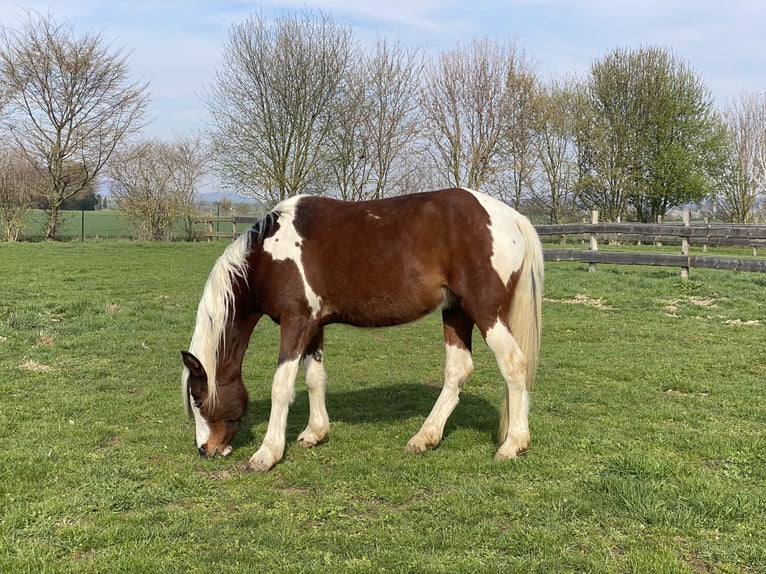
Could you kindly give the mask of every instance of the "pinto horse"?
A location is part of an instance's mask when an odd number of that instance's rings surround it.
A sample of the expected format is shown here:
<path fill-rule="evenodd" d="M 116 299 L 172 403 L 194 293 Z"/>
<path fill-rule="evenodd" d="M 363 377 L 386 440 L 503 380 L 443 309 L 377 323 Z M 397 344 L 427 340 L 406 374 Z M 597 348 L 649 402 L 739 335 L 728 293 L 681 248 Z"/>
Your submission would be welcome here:
<path fill-rule="evenodd" d="M 323 329 L 326 324 L 339 323 L 362 327 L 381 327 L 411 322 L 441 309 L 446 353 L 444 387 L 421 429 L 407 442 L 406 451 L 421 452 L 439 445 L 447 419 L 458 403 L 460 390 L 472 372 L 472 333 L 475 325 L 493 353 L 506 384 L 501 411 L 497 459 L 510 459 L 529 448 L 528 393 L 536 369 L 540 340 L 543 257 L 538 235 L 527 219 L 502 202 L 472 190 L 455 188 L 363 202 L 347 202 L 315 196 L 296 196 L 284 201 L 225 249 L 213 267 L 203 291 L 188 352 L 183 351 L 182 394 L 187 413 L 195 419 L 198 452 L 203 456 L 228 455 L 248 401 L 240 369 L 252 330 L 265 314 L 280 325 L 278 364 L 272 383 L 270 418 L 263 443 L 247 463 L 250 470 L 267 471 L 281 460 L 285 450 L 287 413 L 294 396 L 295 380 L 303 361 L 310 409 L 308 424 L 297 440 L 302 446 L 315 446 L 328 438 L 329 420 L 325 404 L 326 377 L 323 362 Z"/>

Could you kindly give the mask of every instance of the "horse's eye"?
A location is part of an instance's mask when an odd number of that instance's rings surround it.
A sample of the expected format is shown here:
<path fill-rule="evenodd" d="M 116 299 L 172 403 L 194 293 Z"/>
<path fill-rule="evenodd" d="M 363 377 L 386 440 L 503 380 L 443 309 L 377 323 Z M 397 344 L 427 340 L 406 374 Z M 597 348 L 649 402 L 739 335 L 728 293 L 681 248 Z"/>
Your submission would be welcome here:
<path fill-rule="evenodd" d="M 201 409 L 203 404 L 203 401 L 199 400 L 195 400 L 194 399 L 193 404 L 197 409 Z"/>

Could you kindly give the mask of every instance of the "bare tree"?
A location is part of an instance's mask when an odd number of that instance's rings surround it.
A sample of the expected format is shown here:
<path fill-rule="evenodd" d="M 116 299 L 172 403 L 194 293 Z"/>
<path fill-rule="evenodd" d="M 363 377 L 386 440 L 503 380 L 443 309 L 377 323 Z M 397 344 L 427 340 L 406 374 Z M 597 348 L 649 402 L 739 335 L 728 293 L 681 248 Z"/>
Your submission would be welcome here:
<path fill-rule="evenodd" d="M 34 196 L 39 193 L 43 178 L 41 172 L 30 165 L 19 151 L 8 147 L 1 147 L 0 152 L 0 222 L 2 226 L 4 239 L 8 241 L 16 241 L 18 238 L 31 206 Z"/>
<path fill-rule="evenodd" d="M 530 83 L 531 67 L 512 41 L 491 41 L 487 39 L 477 39 L 469 47 L 440 52 L 426 68 L 421 95 L 421 108 L 424 119 L 424 135 L 431 143 L 433 160 L 444 171 L 448 184 L 480 188 L 501 170 L 506 159 L 502 151 L 508 150 L 514 134 L 520 127 L 519 114 L 523 109 L 525 97 L 520 94 Z"/>
<path fill-rule="evenodd" d="M 333 104 L 355 49 L 350 29 L 339 26 L 327 15 L 306 10 L 299 15 L 291 14 L 272 21 L 258 15 L 232 26 L 215 82 L 206 95 L 207 105 L 213 119 L 211 134 L 215 164 L 224 180 L 241 192 L 270 204 L 295 194 L 321 189 L 327 171 L 323 164 L 328 136 L 333 126 Z"/>
<path fill-rule="evenodd" d="M 562 222 L 565 214 L 574 212 L 574 194 L 577 177 L 577 167 L 574 140 L 573 116 L 574 112 L 572 104 L 574 89 L 572 80 L 554 80 L 542 89 L 535 121 L 534 153 L 539 167 L 532 189 L 532 200 L 546 210 L 552 223 Z"/>
<path fill-rule="evenodd" d="M 337 101 L 336 126 L 331 139 L 331 168 L 341 196 L 347 199 L 365 199 L 378 198 L 400 191 L 411 166 L 410 157 L 417 134 L 417 92 L 421 62 L 416 50 L 406 48 L 400 43 L 379 39 L 373 49 L 362 56 L 346 75 L 345 87 Z"/>
<path fill-rule="evenodd" d="M 326 156 L 329 160 L 326 165 L 329 179 L 337 189 L 338 196 L 345 200 L 355 200 L 362 199 L 364 192 L 373 176 L 373 163 L 369 153 L 368 134 L 364 131 L 365 116 L 369 113 L 367 108 L 365 65 L 357 60 L 353 60 L 349 64 L 334 101 L 334 124 L 326 144 Z"/>
<path fill-rule="evenodd" d="M 744 93 L 732 100 L 723 113 L 724 121 L 727 128 L 730 157 L 729 163 L 719 182 L 719 194 L 716 200 L 718 210 L 729 221 L 743 223 L 752 223 L 759 200 L 766 195 L 766 92 L 763 93 Z"/>
<path fill-rule="evenodd" d="M 192 215 L 195 191 L 204 172 L 205 158 L 199 139 L 181 139 L 171 143 L 155 140 L 146 140 L 138 142 L 116 153 L 116 161 L 110 162 L 111 192 L 117 205 L 134 227 L 140 239 L 153 240 L 165 240 L 171 238 L 174 224 L 183 217 L 187 222 Z M 187 225 L 187 237 L 192 233 Z"/>
<path fill-rule="evenodd" d="M 70 23 L 58 24 L 52 18 L 28 14 L 20 30 L 3 29 L 0 39 L 0 73 L 9 91 L 9 116 L 4 123 L 5 130 L 31 164 L 44 166 L 48 183 L 44 192 L 49 208 L 45 235 L 47 239 L 54 239 L 57 231 L 59 208 L 63 202 L 94 182 L 120 142 L 142 127 L 142 121 L 148 97 L 146 84 L 130 83 L 126 54 L 122 49 L 112 50 L 99 34 L 90 33 L 77 37 Z"/>
<path fill-rule="evenodd" d="M 172 143 L 173 151 L 171 158 L 175 166 L 174 187 L 179 196 L 184 224 L 184 232 L 188 241 L 195 239 L 198 210 L 197 209 L 197 194 L 203 179 L 207 176 L 210 163 L 209 149 L 205 145 L 199 136 L 184 138 L 178 138 Z"/>
<path fill-rule="evenodd" d="M 539 156 L 535 153 L 536 124 L 542 101 L 536 77 L 523 59 L 520 64 L 509 69 L 507 85 L 511 87 L 509 101 L 514 122 L 509 128 L 507 136 L 502 142 L 500 148 L 498 173 L 492 179 L 492 188 L 496 189 L 496 195 L 517 209 L 520 209 L 524 195 L 532 191 L 534 175 L 538 165 Z"/>

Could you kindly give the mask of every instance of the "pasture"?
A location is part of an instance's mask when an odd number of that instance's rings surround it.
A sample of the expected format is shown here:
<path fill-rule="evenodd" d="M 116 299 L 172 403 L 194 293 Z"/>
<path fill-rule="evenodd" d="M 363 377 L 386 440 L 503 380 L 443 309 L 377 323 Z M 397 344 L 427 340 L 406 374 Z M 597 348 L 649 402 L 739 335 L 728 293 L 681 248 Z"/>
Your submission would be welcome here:
<path fill-rule="evenodd" d="M 197 458 L 193 423 L 184 418 L 180 400 L 180 350 L 187 347 L 206 274 L 226 244 L 106 242 L 0 244 L 0 430 L 0 572 L 371 572 L 539 572 L 754 573 L 766 571 L 766 510 L 766 275 L 693 270 L 689 282 L 680 281 L 677 269 L 599 265 L 599 272 L 587 274 L 587 264 L 546 263 L 542 354 L 530 408 L 531 450 L 515 461 L 493 462 L 502 385 L 496 364 L 475 334 L 476 366 L 438 449 L 423 455 L 404 454 L 405 443 L 420 427 L 439 391 L 444 361 L 439 317 L 403 327 L 365 331 L 332 325 L 325 334 L 330 441 L 310 451 L 293 444 L 307 417 L 306 393 L 300 382 L 289 420 L 286 460 L 264 475 L 243 472 L 266 428 L 278 330 L 265 320 L 256 328 L 244 368 L 250 407 L 229 458 Z"/>
<path fill-rule="evenodd" d="M 60 212 L 60 218 L 57 240 L 67 241 L 84 239 L 132 239 L 136 238 L 136 232 L 122 212 L 115 210 L 85 211 L 86 212 L 65 210 Z M 30 210 L 21 234 L 21 240 L 41 241 L 44 237 L 44 233 L 47 216 L 41 209 Z M 172 232 L 173 239 L 182 240 L 186 237 L 186 233 L 183 222 L 179 219 L 174 226 Z M 231 232 L 231 222 L 217 222 L 214 230 L 223 233 Z M 199 206 L 199 212 L 206 215 L 214 211 L 214 207 L 207 204 Z M 201 222 L 194 227 L 201 235 L 205 230 L 205 224 Z M 238 206 L 239 213 L 248 211 L 247 206 Z"/>

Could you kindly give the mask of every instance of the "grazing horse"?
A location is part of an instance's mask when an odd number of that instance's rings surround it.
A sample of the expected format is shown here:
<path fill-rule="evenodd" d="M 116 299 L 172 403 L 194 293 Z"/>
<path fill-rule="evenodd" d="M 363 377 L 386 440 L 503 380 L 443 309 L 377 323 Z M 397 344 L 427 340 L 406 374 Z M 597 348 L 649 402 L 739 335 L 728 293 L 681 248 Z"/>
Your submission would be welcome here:
<path fill-rule="evenodd" d="M 409 323 L 441 309 L 446 353 L 444 386 L 422 428 L 407 442 L 406 451 L 421 452 L 439 445 L 447 419 L 458 403 L 460 390 L 473 371 L 471 335 L 475 325 L 495 356 L 506 387 L 501 411 L 497 459 L 510 459 L 529 448 L 528 391 L 536 370 L 540 339 L 543 257 L 538 235 L 527 219 L 502 202 L 475 191 L 455 188 L 363 202 L 347 202 L 315 196 L 296 196 L 282 202 L 228 247 L 213 266 L 203 291 L 188 352 L 183 352 L 182 394 L 187 413 L 195 419 L 197 448 L 202 456 L 228 455 L 248 402 L 240 368 L 252 332 L 261 317 L 267 315 L 280 326 L 278 365 L 273 378 L 270 416 L 263 444 L 249 460 L 248 468 L 265 472 L 283 459 L 288 409 L 293 400 L 296 376 L 303 361 L 310 409 L 308 424 L 297 440 L 304 446 L 315 446 L 328 438 L 329 420 L 325 404 L 326 377 L 323 362 L 323 328 L 330 322 L 363 327 L 379 327 Z"/>

